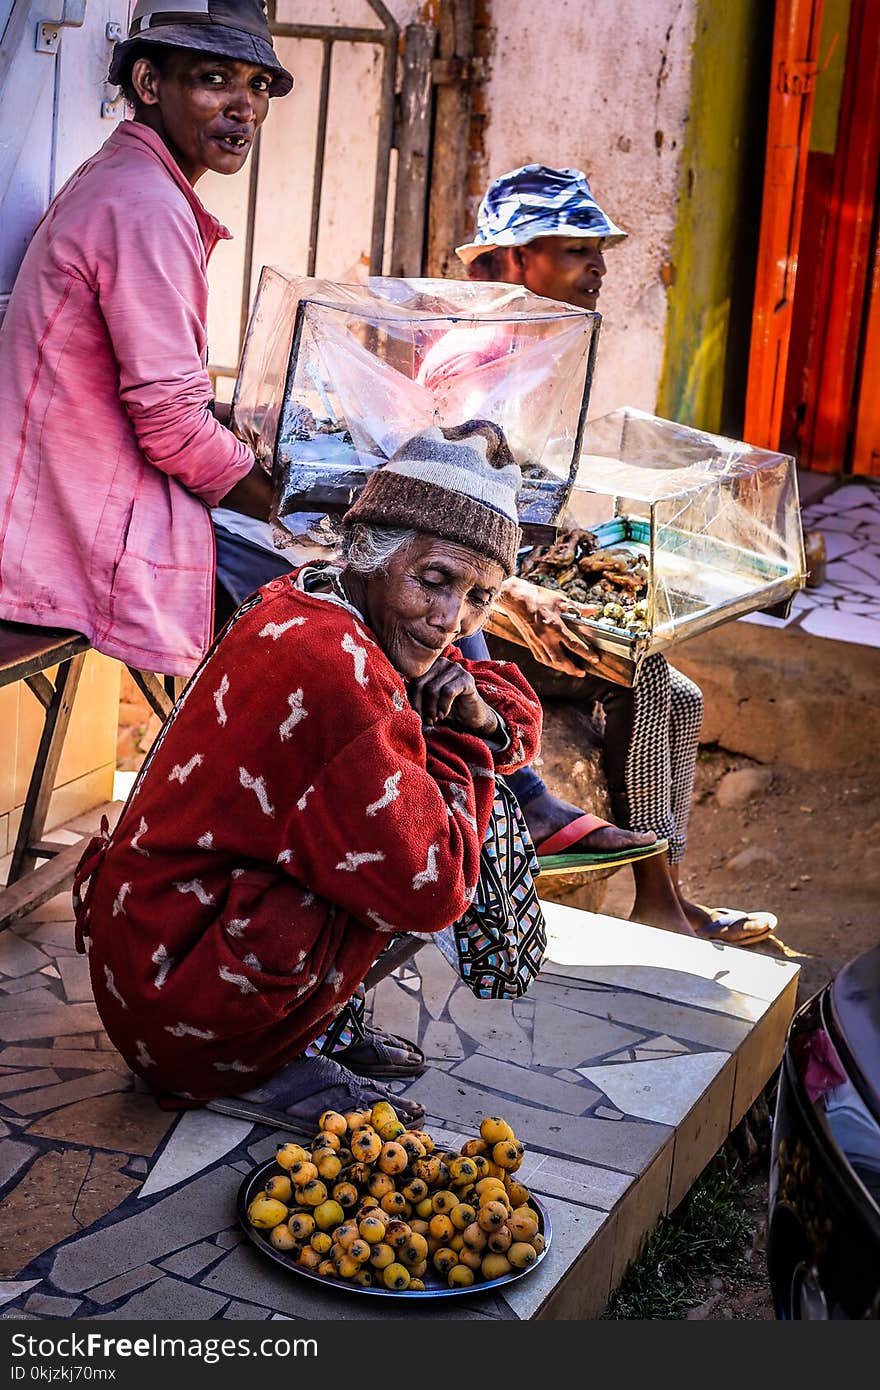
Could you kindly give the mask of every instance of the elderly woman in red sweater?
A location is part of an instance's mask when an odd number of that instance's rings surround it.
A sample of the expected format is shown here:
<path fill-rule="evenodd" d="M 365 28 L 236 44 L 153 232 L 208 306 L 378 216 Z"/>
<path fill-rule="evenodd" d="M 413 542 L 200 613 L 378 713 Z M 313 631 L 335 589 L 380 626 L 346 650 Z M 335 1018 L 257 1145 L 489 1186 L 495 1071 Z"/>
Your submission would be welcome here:
<path fill-rule="evenodd" d="M 512 664 L 465 661 L 451 644 L 478 629 L 514 563 L 519 539 L 515 502 L 520 474 L 495 426 L 473 422 L 451 430 L 430 429 L 410 440 L 373 476 L 344 519 L 341 563 L 309 566 L 266 584 L 238 610 L 190 682 L 145 764 L 112 836 L 94 840 L 81 861 L 77 897 L 80 948 L 87 937 L 95 1000 L 109 1035 L 134 1071 L 165 1104 L 199 1104 L 275 1124 L 310 1125 L 325 1108 L 352 1109 L 387 1095 L 383 1087 L 326 1054 L 357 1040 L 359 1011 L 350 1001 L 393 933 L 438 933 L 466 914 L 477 890 L 482 848 L 496 811 L 495 775 L 529 763 L 539 746 L 541 714 L 538 698 Z M 424 1116 L 418 1103 L 394 1097 L 397 1110 L 412 1123 Z"/>

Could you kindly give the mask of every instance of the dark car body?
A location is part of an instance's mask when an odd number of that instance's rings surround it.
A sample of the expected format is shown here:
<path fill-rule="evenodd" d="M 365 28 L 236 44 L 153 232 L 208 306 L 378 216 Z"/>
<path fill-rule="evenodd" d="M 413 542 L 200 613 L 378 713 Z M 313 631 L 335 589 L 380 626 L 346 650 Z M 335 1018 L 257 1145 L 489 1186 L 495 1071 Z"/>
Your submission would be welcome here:
<path fill-rule="evenodd" d="M 772 1137 L 767 1260 L 776 1317 L 783 1320 L 880 1319 L 880 949 L 879 945 L 844 966 L 834 979 L 798 1010 L 792 1021 L 781 1066 Z"/>

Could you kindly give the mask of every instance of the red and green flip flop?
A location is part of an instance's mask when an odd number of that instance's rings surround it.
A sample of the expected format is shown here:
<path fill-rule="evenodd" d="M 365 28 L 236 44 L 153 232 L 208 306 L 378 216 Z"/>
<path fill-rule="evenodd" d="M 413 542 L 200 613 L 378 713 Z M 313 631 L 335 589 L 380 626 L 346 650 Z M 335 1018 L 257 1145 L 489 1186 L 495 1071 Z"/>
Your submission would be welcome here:
<path fill-rule="evenodd" d="M 623 865 L 666 852 L 668 848 L 668 839 L 659 839 L 649 845 L 625 848 L 615 851 L 593 851 L 576 847 L 592 831 L 612 824 L 590 813 L 584 813 L 535 846 L 541 877 L 569 875 L 575 872 L 587 872 Z"/>

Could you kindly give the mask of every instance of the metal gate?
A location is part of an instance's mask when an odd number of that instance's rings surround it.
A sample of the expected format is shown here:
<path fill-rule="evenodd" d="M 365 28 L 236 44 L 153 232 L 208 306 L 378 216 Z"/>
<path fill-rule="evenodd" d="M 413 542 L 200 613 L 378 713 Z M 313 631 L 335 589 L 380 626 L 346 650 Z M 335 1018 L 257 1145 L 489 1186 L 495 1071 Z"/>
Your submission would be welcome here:
<path fill-rule="evenodd" d="M 219 246 L 212 257 L 209 335 L 212 356 L 208 367 L 219 396 L 230 394 L 261 264 L 282 263 L 301 274 L 343 278 L 354 268 L 345 258 L 359 247 L 355 268 L 368 273 L 420 273 L 426 213 L 432 96 L 432 63 L 437 30 L 430 24 L 411 24 L 402 30 L 382 0 L 358 0 L 360 11 L 370 11 L 376 22 L 358 25 L 294 22 L 295 0 L 269 0 L 268 12 L 276 50 L 297 81 L 292 95 L 272 105 L 269 118 L 258 134 L 249 164 L 239 179 L 207 175 L 198 190 L 208 206 L 232 227 L 236 242 Z"/>

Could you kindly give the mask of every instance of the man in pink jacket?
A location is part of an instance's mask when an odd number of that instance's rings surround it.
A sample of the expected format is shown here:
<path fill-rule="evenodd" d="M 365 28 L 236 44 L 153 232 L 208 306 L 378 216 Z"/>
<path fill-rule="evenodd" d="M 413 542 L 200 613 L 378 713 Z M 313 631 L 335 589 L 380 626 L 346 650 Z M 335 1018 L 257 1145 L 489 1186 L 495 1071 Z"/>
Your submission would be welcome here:
<path fill-rule="evenodd" d="M 266 519 L 271 485 L 249 449 L 215 418 L 206 361 L 207 263 L 217 241 L 231 235 L 204 207 L 193 188 L 205 171 L 233 174 L 243 166 L 272 97 L 289 93 L 294 80 L 277 60 L 261 0 L 189 0 L 184 8 L 138 0 L 127 39 L 115 46 L 110 75 L 133 104 L 135 118 L 118 126 L 98 152 L 75 172 L 48 209 L 25 255 L 0 334 L 0 618 L 82 632 L 98 650 L 135 666 L 172 675 L 190 675 L 212 640 L 215 564 L 210 508 L 223 506 Z"/>

